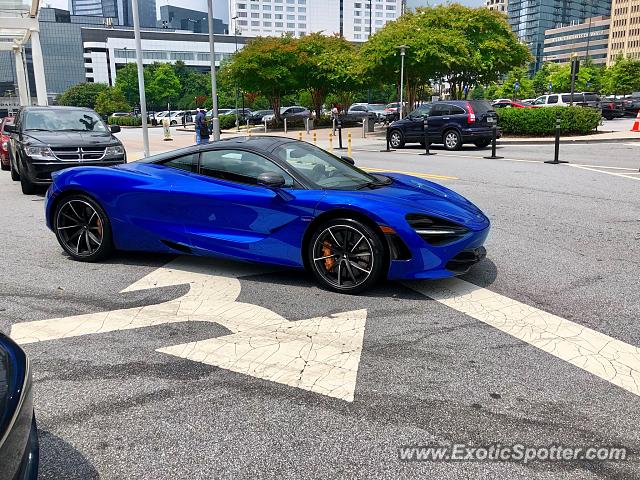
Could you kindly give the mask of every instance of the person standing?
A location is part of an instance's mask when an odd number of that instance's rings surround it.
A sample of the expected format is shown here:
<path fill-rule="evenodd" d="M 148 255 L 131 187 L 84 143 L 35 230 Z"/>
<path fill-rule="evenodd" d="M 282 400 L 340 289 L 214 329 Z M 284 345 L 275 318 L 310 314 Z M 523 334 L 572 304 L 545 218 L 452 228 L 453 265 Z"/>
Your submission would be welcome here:
<path fill-rule="evenodd" d="M 209 143 L 210 134 L 206 119 L 206 114 L 204 109 L 200 108 L 196 114 L 195 123 L 196 143 L 197 145 Z"/>

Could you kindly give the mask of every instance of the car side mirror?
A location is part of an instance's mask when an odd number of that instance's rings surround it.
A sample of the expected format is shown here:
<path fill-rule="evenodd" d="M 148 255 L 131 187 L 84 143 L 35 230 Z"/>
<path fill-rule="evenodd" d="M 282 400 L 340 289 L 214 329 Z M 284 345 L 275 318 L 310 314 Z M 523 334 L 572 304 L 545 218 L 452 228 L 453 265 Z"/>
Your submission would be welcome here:
<path fill-rule="evenodd" d="M 110 127 L 110 131 L 113 135 L 113 133 L 117 133 L 121 132 L 121 127 L 118 125 L 111 125 Z"/>
<path fill-rule="evenodd" d="M 347 163 L 352 164 L 350 165 L 355 165 L 355 162 L 353 158 L 348 156 L 341 156 L 341 159 Z"/>
<path fill-rule="evenodd" d="M 4 126 L 4 131 L 8 133 L 14 133 L 16 132 L 15 127 L 16 126 L 12 124 L 8 124 Z"/>
<path fill-rule="evenodd" d="M 257 184 L 264 186 L 268 188 L 279 188 L 285 186 L 285 181 L 284 177 L 280 174 L 275 172 L 265 172 L 258 175 L 257 180 Z"/>

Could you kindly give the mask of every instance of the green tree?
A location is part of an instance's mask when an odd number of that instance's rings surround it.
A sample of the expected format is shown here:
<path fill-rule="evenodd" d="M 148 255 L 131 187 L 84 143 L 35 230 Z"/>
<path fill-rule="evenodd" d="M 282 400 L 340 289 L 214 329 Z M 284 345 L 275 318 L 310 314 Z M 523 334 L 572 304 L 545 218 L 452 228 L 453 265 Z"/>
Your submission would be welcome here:
<path fill-rule="evenodd" d="M 116 88 L 109 88 L 98 95 L 95 106 L 96 112 L 103 116 L 107 117 L 115 112 L 127 112 L 131 110 L 131 106 L 127 102 L 123 94 Z"/>
<path fill-rule="evenodd" d="M 116 75 L 115 87 L 123 94 L 127 102 L 131 105 L 135 105 L 139 103 L 139 91 L 138 82 L 137 67 L 135 63 L 127 63 L 126 65 L 117 70 Z M 148 88 L 145 84 L 145 93 Z"/>
<path fill-rule="evenodd" d="M 292 73 L 298 61 L 298 52 L 295 39 L 289 36 L 282 37 L 258 37 L 248 42 L 245 47 L 233 56 L 227 66 L 229 78 L 243 91 L 257 93 L 268 98 L 274 111 L 276 122 L 280 122 L 280 109 L 282 96 L 288 93 L 293 93 L 301 89 L 298 77 Z"/>
<path fill-rule="evenodd" d="M 620 58 L 602 74 L 601 82 L 603 92 L 608 94 L 623 95 L 631 93 L 640 90 L 640 61 L 624 58 Z"/>
<path fill-rule="evenodd" d="M 69 87 L 58 99 L 58 104 L 66 106 L 73 106 L 90 108 L 94 109 L 96 105 L 96 101 L 100 93 L 107 91 L 110 87 L 106 84 L 102 83 L 82 83 Z"/>
<path fill-rule="evenodd" d="M 519 67 L 511 70 L 508 74 L 505 80 L 498 91 L 498 96 L 506 98 L 529 98 L 535 94 L 532 81 L 528 76 L 528 71 L 526 67 Z M 515 86 L 516 82 L 519 84 L 517 91 Z"/>
<path fill-rule="evenodd" d="M 145 89 L 148 94 L 146 102 L 156 107 L 159 107 L 166 104 L 171 100 L 178 101 L 181 90 L 181 86 L 178 77 L 170 64 L 159 64 L 153 69 L 153 73 L 145 84 Z M 148 73 L 145 70 L 145 81 Z"/>

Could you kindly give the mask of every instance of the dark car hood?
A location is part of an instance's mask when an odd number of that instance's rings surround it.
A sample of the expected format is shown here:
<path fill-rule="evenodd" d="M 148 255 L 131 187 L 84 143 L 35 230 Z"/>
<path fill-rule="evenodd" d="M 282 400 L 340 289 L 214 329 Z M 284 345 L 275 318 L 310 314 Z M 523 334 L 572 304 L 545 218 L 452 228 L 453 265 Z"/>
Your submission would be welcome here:
<path fill-rule="evenodd" d="M 26 356 L 19 346 L 9 338 L 0 333 L 0 439 L 8 427 L 12 417 L 18 405 L 24 382 L 26 373 Z"/>
<path fill-rule="evenodd" d="M 93 132 L 51 131 L 24 131 L 25 139 L 31 143 L 42 143 L 54 147 L 76 147 L 102 145 L 106 145 L 120 142 L 108 132 Z"/>

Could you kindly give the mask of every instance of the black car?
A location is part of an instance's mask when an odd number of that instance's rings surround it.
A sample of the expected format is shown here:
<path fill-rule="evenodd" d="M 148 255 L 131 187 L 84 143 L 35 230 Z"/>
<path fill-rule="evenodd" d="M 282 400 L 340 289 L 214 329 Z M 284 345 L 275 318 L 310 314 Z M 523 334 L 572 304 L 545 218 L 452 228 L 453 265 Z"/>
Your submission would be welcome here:
<path fill-rule="evenodd" d="M 17 114 L 13 125 L 7 130 L 11 135 L 8 146 L 12 179 L 21 182 L 23 194 L 34 194 L 37 185 L 46 185 L 51 183 L 51 173 L 68 167 L 84 165 L 107 166 L 126 163 L 126 154 L 123 145 L 113 134 L 121 131 L 118 125 L 107 126 L 99 115 L 91 109 L 74 107 L 23 107 Z"/>
<path fill-rule="evenodd" d="M 425 139 L 424 128 L 424 119 L 426 114 L 428 122 L 428 138 L 430 144 L 443 144 L 447 150 L 459 150 L 464 143 L 472 143 L 479 147 L 485 147 L 490 144 L 492 137 L 492 129 L 497 123 L 497 114 L 488 102 L 475 100 L 465 101 L 452 100 L 426 103 L 418 107 L 406 117 L 391 124 L 388 131 L 390 144 L 394 148 L 401 148 L 407 143 L 419 143 L 424 144 Z M 497 131 L 497 138 L 501 136 L 500 130 Z"/>
<path fill-rule="evenodd" d="M 8 337 L 0 333 L 0 480 L 33 480 L 37 478 L 39 458 L 39 444 L 35 418 L 33 411 L 33 401 L 32 384 L 28 358 L 22 349 Z"/>
<path fill-rule="evenodd" d="M 261 110 L 253 111 L 248 117 L 249 124 L 254 125 L 262 124 L 263 122 L 263 117 L 267 115 L 273 115 L 274 111 L 270 109 L 266 109 L 268 110 Z"/>

